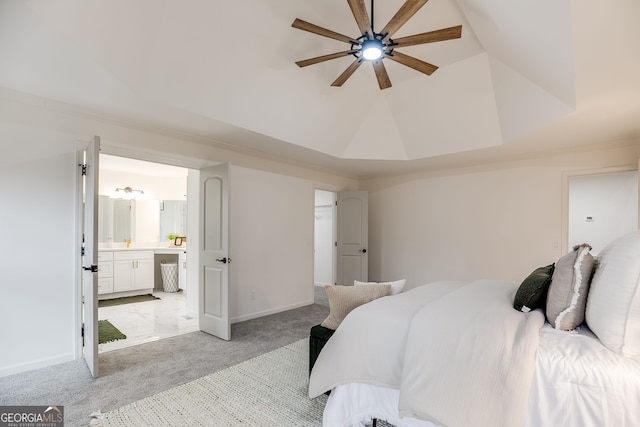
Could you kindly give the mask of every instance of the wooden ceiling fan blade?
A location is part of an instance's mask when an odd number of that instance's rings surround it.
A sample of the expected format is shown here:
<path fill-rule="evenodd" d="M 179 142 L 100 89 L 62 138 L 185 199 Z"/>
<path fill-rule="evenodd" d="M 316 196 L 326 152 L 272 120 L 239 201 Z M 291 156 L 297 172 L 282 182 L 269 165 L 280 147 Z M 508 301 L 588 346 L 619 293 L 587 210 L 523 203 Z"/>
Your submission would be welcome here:
<path fill-rule="evenodd" d="M 396 32 L 421 8 L 426 4 L 428 0 L 407 0 L 397 12 L 380 32 L 381 34 L 385 34 L 385 39 L 390 38 Z"/>
<path fill-rule="evenodd" d="M 356 59 L 334 82 L 330 86 L 341 87 L 347 80 L 357 69 L 361 64 L 363 62 L 359 59 Z"/>
<path fill-rule="evenodd" d="M 367 12 L 364 0 L 347 0 L 349 6 L 353 14 L 361 34 L 368 34 L 371 39 L 373 37 L 370 20 Z"/>
<path fill-rule="evenodd" d="M 389 76 L 385 67 L 381 59 L 380 59 L 373 62 L 373 66 L 378 82 L 379 86 L 381 90 L 388 88 L 392 86 Z"/>
<path fill-rule="evenodd" d="M 462 25 L 456 26 L 434 31 L 414 35 L 395 39 L 393 39 L 393 48 L 410 46 L 430 43 L 444 41 L 459 38 L 461 37 L 461 33 Z"/>
<path fill-rule="evenodd" d="M 347 50 L 349 51 L 344 51 L 312 58 L 295 62 L 299 67 L 303 67 L 311 65 L 338 58 L 350 55 L 357 52 L 357 50 Z"/>
<path fill-rule="evenodd" d="M 333 39 L 349 43 L 359 44 L 360 42 L 357 40 L 339 33 L 327 29 L 296 18 L 291 26 L 294 28 L 298 29 Z"/>
<path fill-rule="evenodd" d="M 438 67 L 411 56 L 403 54 L 394 50 L 391 54 L 387 54 L 386 58 L 390 59 L 409 67 L 428 75 L 430 75 L 438 69 Z"/>

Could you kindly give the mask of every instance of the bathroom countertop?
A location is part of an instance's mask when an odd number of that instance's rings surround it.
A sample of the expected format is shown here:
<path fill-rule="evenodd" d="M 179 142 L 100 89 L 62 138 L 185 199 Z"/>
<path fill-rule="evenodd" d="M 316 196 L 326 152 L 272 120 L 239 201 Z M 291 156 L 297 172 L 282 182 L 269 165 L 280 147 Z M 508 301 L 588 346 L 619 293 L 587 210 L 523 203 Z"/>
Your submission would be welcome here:
<path fill-rule="evenodd" d="M 178 254 L 187 250 L 186 246 L 172 246 L 156 247 L 144 246 L 136 247 L 138 246 L 133 246 L 128 248 L 124 247 L 98 248 L 98 251 L 106 252 L 123 251 L 152 251 L 157 254 Z"/>

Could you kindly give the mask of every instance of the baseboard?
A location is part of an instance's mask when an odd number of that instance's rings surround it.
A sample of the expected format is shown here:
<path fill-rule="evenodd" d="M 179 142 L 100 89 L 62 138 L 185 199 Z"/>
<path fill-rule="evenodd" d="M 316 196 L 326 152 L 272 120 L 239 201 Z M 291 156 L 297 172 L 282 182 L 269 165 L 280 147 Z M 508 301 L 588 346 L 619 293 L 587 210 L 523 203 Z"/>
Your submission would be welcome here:
<path fill-rule="evenodd" d="M 4 367 L 0 368 L 0 377 L 7 376 L 23 372 L 68 362 L 75 360 L 73 353 L 67 354 L 45 359 L 41 359 L 25 363 L 10 365 L 12 366 Z"/>
<path fill-rule="evenodd" d="M 327 285 L 331 285 L 333 284 L 327 283 L 314 282 L 314 286 L 325 287 Z"/>
<path fill-rule="evenodd" d="M 248 314 L 231 318 L 230 321 L 232 324 L 257 318 L 286 311 L 311 305 L 314 303 L 313 299 L 306 301 L 288 306 L 281 307 L 262 311 Z"/>

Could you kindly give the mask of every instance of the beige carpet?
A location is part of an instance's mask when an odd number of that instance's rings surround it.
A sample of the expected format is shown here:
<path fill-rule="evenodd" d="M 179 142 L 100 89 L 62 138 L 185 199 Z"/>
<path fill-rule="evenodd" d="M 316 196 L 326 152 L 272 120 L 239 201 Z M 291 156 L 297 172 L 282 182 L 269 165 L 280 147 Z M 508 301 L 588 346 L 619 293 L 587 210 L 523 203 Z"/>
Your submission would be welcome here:
<path fill-rule="evenodd" d="M 290 426 L 321 426 L 326 395 L 310 400 L 307 393 L 308 381 L 308 338 L 299 341 L 225 369 L 141 400 L 137 401 L 105 414 L 96 414 L 90 425 L 103 427 L 114 426 Z"/>

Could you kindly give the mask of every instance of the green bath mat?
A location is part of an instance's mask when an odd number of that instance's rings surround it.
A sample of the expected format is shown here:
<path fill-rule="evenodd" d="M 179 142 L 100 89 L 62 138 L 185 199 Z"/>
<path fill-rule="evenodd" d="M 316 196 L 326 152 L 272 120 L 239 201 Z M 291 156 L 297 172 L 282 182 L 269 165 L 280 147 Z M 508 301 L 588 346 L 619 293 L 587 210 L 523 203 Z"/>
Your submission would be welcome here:
<path fill-rule="evenodd" d="M 123 333 L 114 326 L 107 320 L 98 320 L 98 326 L 99 344 L 101 344 L 119 340 L 128 338 Z"/>
<path fill-rule="evenodd" d="M 107 307 L 120 305 L 125 304 L 142 302 L 149 301 L 159 300 L 160 298 L 155 296 L 151 294 L 147 294 L 145 295 L 140 295 L 128 297 L 115 298 L 113 299 L 99 300 L 98 305 L 100 307 Z"/>

